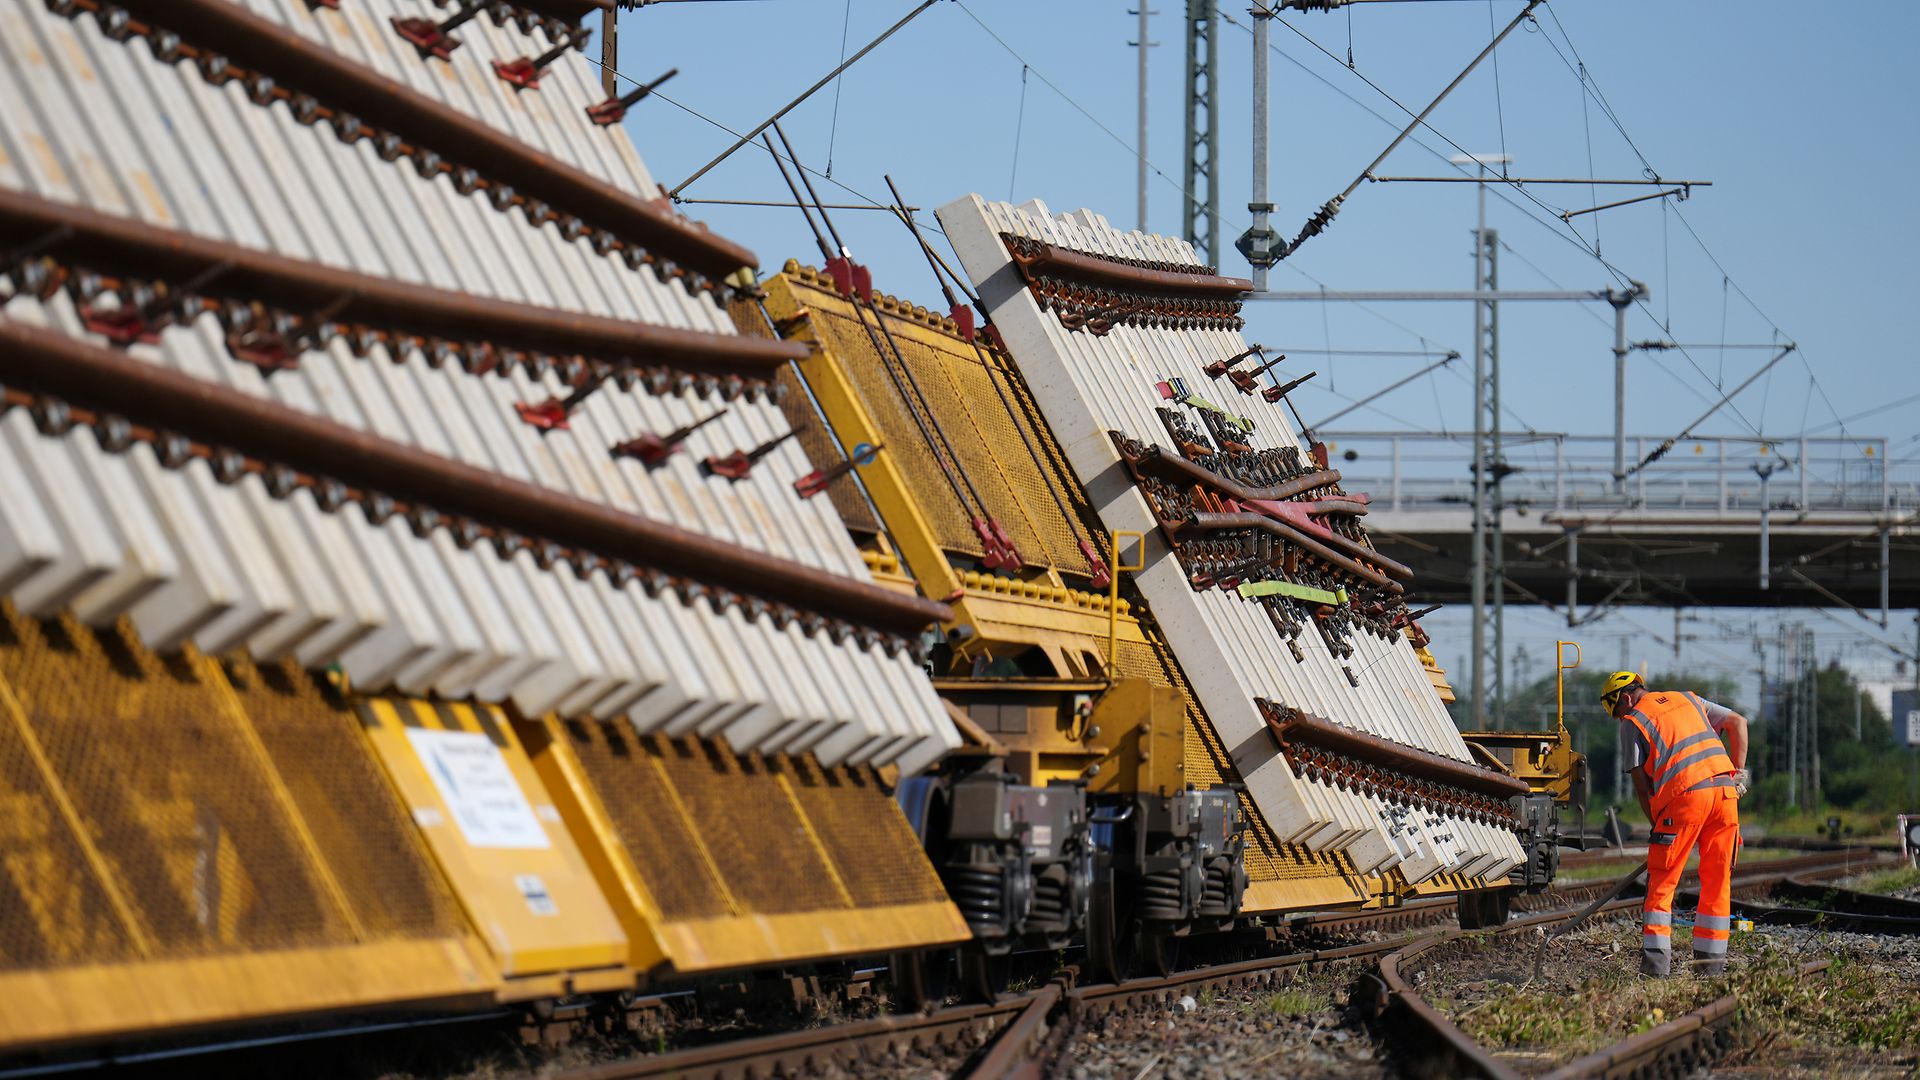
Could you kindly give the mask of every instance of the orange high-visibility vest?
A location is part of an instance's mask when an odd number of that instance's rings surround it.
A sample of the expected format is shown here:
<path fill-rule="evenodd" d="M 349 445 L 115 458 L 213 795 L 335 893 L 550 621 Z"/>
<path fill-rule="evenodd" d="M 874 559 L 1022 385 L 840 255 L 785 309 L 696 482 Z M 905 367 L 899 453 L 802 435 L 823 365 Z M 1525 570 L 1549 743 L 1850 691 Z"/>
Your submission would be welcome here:
<path fill-rule="evenodd" d="M 1659 811 L 1674 795 L 1700 787 L 1712 786 L 1710 781 L 1736 770 L 1718 735 L 1713 731 L 1697 698 L 1691 693 L 1665 691 L 1647 693 L 1626 716 L 1638 728 L 1647 744 L 1649 756 L 1644 765 L 1652 793 L 1651 802 L 1657 818 Z"/>

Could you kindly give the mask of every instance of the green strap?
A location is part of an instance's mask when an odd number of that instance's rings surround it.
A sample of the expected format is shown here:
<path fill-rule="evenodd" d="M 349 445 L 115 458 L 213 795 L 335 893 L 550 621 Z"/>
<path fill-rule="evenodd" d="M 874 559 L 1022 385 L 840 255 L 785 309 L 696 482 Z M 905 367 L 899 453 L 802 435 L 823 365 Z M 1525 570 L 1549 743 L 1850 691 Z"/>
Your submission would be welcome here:
<path fill-rule="evenodd" d="M 1344 604 L 1348 598 L 1344 588 L 1331 591 L 1284 581 L 1258 581 L 1242 583 L 1236 588 L 1242 598 L 1253 598 L 1278 595 L 1313 602 L 1332 605 Z"/>

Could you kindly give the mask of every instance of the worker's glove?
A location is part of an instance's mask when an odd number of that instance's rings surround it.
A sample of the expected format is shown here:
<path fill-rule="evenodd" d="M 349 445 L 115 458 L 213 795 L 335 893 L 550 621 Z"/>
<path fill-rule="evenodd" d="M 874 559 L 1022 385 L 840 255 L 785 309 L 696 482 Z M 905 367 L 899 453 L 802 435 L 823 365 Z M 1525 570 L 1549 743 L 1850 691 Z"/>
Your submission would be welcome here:
<path fill-rule="evenodd" d="M 1734 785 L 1737 797 L 1743 797 L 1749 791 L 1751 784 L 1751 772 L 1746 769 L 1738 769 L 1733 773 Z"/>

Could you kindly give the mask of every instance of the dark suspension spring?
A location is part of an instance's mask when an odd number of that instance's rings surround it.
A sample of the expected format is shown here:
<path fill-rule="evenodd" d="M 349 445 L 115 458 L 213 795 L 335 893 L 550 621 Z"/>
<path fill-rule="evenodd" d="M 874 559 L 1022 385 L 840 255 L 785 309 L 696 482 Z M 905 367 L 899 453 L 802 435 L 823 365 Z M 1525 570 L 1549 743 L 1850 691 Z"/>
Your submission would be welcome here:
<path fill-rule="evenodd" d="M 1004 886 L 1005 868 L 999 865 L 948 865 L 944 869 L 943 877 L 950 896 L 968 924 L 975 932 L 992 935 L 1004 934 L 1007 930 L 1007 917 Z"/>

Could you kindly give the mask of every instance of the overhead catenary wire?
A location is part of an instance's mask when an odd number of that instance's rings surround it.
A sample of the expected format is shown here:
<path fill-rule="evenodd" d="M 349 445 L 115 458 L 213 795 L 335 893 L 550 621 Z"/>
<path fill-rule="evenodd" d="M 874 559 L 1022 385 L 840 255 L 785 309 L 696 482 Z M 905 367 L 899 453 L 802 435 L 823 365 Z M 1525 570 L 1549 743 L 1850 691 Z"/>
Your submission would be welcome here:
<path fill-rule="evenodd" d="M 1603 258 L 1597 244 L 1597 232 L 1596 235 L 1596 242 L 1592 242 L 1592 244 L 1571 227 L 1571 223 L 1559 218 L 1559 209 L 1553 208 L 1526 190 L 1522 184 L 1512 183 L 1503 177 L 1496 179 L 1489 176 L 1485 183 L 1492 184 L 1501 184 L 1492 188 L 1494 195 L 1511 208 L 1516 209 L 1525 217 L 1538 225 L 1564 242 L 1569 242 L 1596 260 L 1601 266 L 1624 286 L 1632 281 L 1632 277 L 1628 275 L 1608 259 Z M 1384 115 L 1380 115 L 1379 111 L 1369 108 L 1365 102 L 1360 102 L 1345 90 L 1333 84 L 1327 79 L 1309 67 L 1308 67 L 1285 52 L 1275 44 L 1269 44 L 1269 48 L 1278 54 L 1285 60 L 1304 71 L 1323 85 L 1328 86 L 1338 94 L 1362 110 L 1365 111 L 1389 127 L 1398 127 L 1398 125 L 1394 125 L 1394 121 L 1388 121 Z M 1381 86 L 1358 69 L 1352 69 L 1358 80 L 1374 90 L 1384 98 L 1393 104 L 1395 109 L 1396 108 L 1410 116 L 1416 114 L 1396 98 L 1387 92 Z M 1530 202 L 1550 215 L 1560 224 L 1563 229 L 1558 229 L 1553 225 L 1553 221 L 1540 216 L 1526 208 L 1505 194 L 1505 190 L 1501 190 L 1501 186 L 1507 186 L 1507 188 L 1511 188 L 1526 198 L 1526 202 Z M 1339 59 L 1334 56 L 1323 46 L 1318 42 L 1301 31 L 1291 23 L 1287 23 L 1281 18 L 1281 24 L 1287 29 L 1310 44 L 1319 52 L 1337 64 Z M 1682 356 L 1699 376 L 1718 390 L 1723 383 L 1718 380 L 1714 379 L 1707 374 L 1707 372 L 1691 354 L 1682 349 Z M 1426 130 L 1441 138 L 1440 139 L 1464 156 L 1472 156 L 1460 144 L 1435 127 L 1432 127 L 1432 123 L 1425 123 Z M 1663 331 L 1668 331 L 1667 324 L 1653 314 L 1653 309 L 1645 304 L 1645 298 L 1637 295 L 1634 299 L 1634 306 L 1639 307 L 1648 319 L 1663 329 Z M 1461 169 L 1461 167 L 1452 161 L 1448 161 L 1448 158 L 1418 138 L 1411 138 L 1411 142 L 1424 150 L 1439 160 L 1446 161 L 1461 173 L 1465 173 L 1465 169 Z M 1751 421 L 1750 421 L 1737 404 L 1733 406 L 1732 411 L 1740 421 L 1741 425 L 1745 425 L 1756 436 L 1761 436 L 1761 429 Z M 1235 25 L 1243 33 L 1252 33 L 1248 27 L 1233 17 L 1232 13 L 1222 12 L 1215 5 L 1215 12 L 1219 13 L 1219 17 L 1231 25 Z M 1603 104 L 1603 111 L 1609 115 L 1609 118 L 1628 140 L 1628 144 L 1632 144 L 1632 137 L 1624 135 L 1624 125 L 1620 125 L 1619 116 L 1617 113 L 1613 113 L 1613 109 L 1610 104 Z M 1640 154 L 1639 146 L 1634 146 L 1634 151 L 1640 158 L 1649 176 L 1656 180 L 1659 175 L 1645 158 L 1644 154 Z M 1692 223 L 1688 223 L 1685 216 L 1675 211 L 1685 228 L 1692 233 Z M 1599 86 L 1594 85 L 1594 92 L 1597 102 L 1603 102 L 1603 95 L 1599 90 Z M 1582 70 L 1578 74 L 1582 79 L 1582 86 L 1590 80 L 1590 75 L 1584 74 L 1584 65 L 1582 65 Z M 1713 254 L 1707 251 L 1703 242 L 1699 242 L 1699 237 L 1695 232 L 1695 242 L 1701 243 L 1701 251 L 1709 253 L 1709 258 L 1713 258 Z M 1541 35 L 1539 36 L 1548 40 L 1549 44 L 1553 44 L 1553 50 L 1559 53 L 1559 46 L 1553 43 L 1548 35 Z M 1701 394 L 1688 385 L 1688 390 L 1705 401 L 1705 394 Z M 1565 61 L 1572 72 L 1572 61 L 1565 60 L 1565 56 L 1561 56 L 1561 60 Z M 1751 298 L 1747 298 L 1744 293 L 1740 295 L 1752 306 Z M 1724 273 L 1724 267 L 1720 267 L 1715 259 L 1716 268 Z M 1826 394 L 1823 388 L 1819 391 L 1823 399 Z M 1588 171 L 1593 171 L 1591 162 Z M 1569 39 L 1569 48 L 1572 48 L 1572 43 Z M 1565 29 L 1562 30 L 1563 36 L 1565 38 Z M 1472 177 L 1477 181 L 1481 177 Z M 1759 311 L 1759 307 L 1755 306 L 1755 311 Z M 1557 23 L 1557 15 L 1555 15 L 1555 23 Z M 1680 181 L 1672 181 L 1672 183 L 1680 183 Z M 1682 386 L 1686 386 L 1686 382 L 1682 382 Z M 1548 8 L 1548 12 L 1551 13 L 1551 8 Z M 1582 98 L 1583 103 L 1587 98 Z"/>
<path fill-rule="evenodd" d="M 839 179 L 808 168 L 801 163 L 785 157 L 769 147 L 770 153 L 785 164 L 794 166 L 797 172 L 810 173 L 867 204 L 865 209 L 886 211 L 890 209 L 888 204 L 851 186 Z M 650 91 L 649 97 L 659 99 L 676 109 L 718 130 L 737 137 L 741 134 L 735 129 L 656 88 Z M 582 59 L 618 80 L 623 80 L 636 86 L 645 85 L 639 80 L 590 56 L 582 55 Z M 672 196 L 674 203 L 696 203 L 702 201 L 681 196 Z M 931 225 L 935 231 L 940 231 L 937 225 Z"/>
<path fill-rule="evenodd" d="M 1511 183 L 1503 177 L 1487 177 L 1487 181 L 1496 197 L 1565 242 L 1573 244 L 1595 260 L 1624 287 L 1629 287 L 1632 279 L 1630 275 L 1602 256 L 1596 241 L 1590 244 L 1568 221 L 1558 218 L 1562 211 L 1547 204 L 1521 185 Z M 1401 111 L 1415 118 L 1416 123 L 1403 130 L 1401 138 L 1409 138 L 1412 127 L 1423 126 L 1464 156 L 1472 156 L 1459 144 L 1428 122 L 1424 122 L 1405 105 L 1356 68 L 1353 74 Z M 1272 50 L 1317 79 L 1382 122 L 1394 127 L 1393 122 L 1343 91 L 1274 45 L 1269 45 Z M 1279 20 L 1284 26 L 1336 64 L 1339 59 L 1311 37 L 1284 20 Z M 1506 195 L 1502 188 L 1510 188 L 1553 218 L 1562 227 L 1556 228 L 1552 221 L 1537 215 Z M 1720 384 L 1708 375 L 1691 353 L 1682 350 L 1682 355 L 1701 378 L 1718 389 Z M 1667 329 L 1642 297 L 1636 296 L 1633 302 L 1650 320 Z M 1756 436 L 1761 434 L 1760 430 L 1736 405 L 1731 412 Z M 1410 139 L 1418 146 L 1463 172 L 1458 164 L 1450 161 L 1438 151 L 1417 139 Z M 1249 29 L 1216 6 L 1215 10 L 1223 20 L 1249 33 Z M 1658 175 L 1647 165 L 1650 175 Z"/>
<path fill-rule="evenodd" d="M 1780 352 L 1738 386 L 1727 393 L 1703 414 L 1683 429 L 1678 435 L 1668 438 L 1652 451 L 1638 464 L 1628 468 L 1625 475 L 1630 476 L 1642 470 L 1662 457 L 1680 441 L 1690 437 L 1697 427 L 1763 375 L 1796 349 L 1794 343 L 1788 343 L 1781 348 Z"/>
<path fill-rule="evenodd" d="M 1071 108 L 1125 150 L 1130 157 L 1144 161 L 1150 171 L 1184 200 L 1206 214 L 1219 226 L 1235 230 L 1244 228 L 1245 223 L 1232 220 L 1189 192 L 1149 158 L 1096 116 L 1057 82 L 1032 64 L 962 0 L 956 0 L 956 6 L 1005 52 L 1022 65 L 1023 71 L 1037 78 Z M 1385 123 L 1391 122 L 1317 73 L 1307 68 L 1289 54 L 1275 47 L 1274 52 L 1352 103 Z M 1373 307 L 1363 304 L 1356 306 L 1369 315 L 1424 343 L 1433 337 L 1413 329 Z M 1215 7 L 1215 11 L 1223 20 L 1247 33 L 1252 31 L 1228 13 Z M 1293 264 L 1282 264 L 1310 281 L 1325 288 L 1325 282 Z M 1416 143 L 1445 162 L 1446 157 L 1415 139 Z"/>
<path fill-rule="evenodd" d="M 839 75 L 834 76 L 834 92 L 825 175 L 832 177 L 834 156 L 837 137 L 837 129 L 844 78 L 846 55 L 850 26 L 852 0 L 844 0 L 842 35 L 839 54 L 841 67 Z"/>
<path fill-rule="evenodd" d="M 1337 213 L 1345 199 L 1417 129 L 1425 124 L 1431 114 L 1488 56 L 1492 54 L 1511 32 L 1531 16 L 1532 12 L 1544 0 L 1528 0 L 1525 8 L 1503 29 L 1487 45 L 1389 144 L 1344 190 L 1329 200 L 1310 218 L 1296 238 L 1282 249 L 1283 256 L 1292 254 L 1302 243 L 1321 232 Z M 1281 20 L 1291 30 L 1291 25 Z"/>
<path fill-rule="evenodd" d="M 1361 407 L 1366 406 L 1421 377 L 1460 358 L 1460 353 L 1450 351 L 1446 356 L 1370 395 L 1349 405 L 1312 426 L 1312 430 L 1317 431 L 1329 424 Z"/>
<path fill-rule="evenodd" d="M 1651 177 L 1658 175 L 1651 162 L 1628 131 L 1604 93 L 1554 9 L 1549 5 L 1548 14 L 1573 57 L 1571 61 L 1561 54 L 1561 61 L 1581 76 L 1583 92 L 1589 94 Z M 1784 337 L 1788 336 L 1731 275 L 1718 257 L 1694 228 L 1683 211 L 1675 205 L 1671 211 L 1694 242 L 1723 277 L 1723 286 L 1739 294 L 1750 309 L 1770 326 L 1775 334 Z M 1796 349 L 1797 353 L 1823 403 L 1837 420 L 1840 416 L 1805 351 Z M 1559 50 L 1550 35 L 1542 34 L 1542 38 L 1559 54 Z M 1722 337 L 1725 334 L 1723 313 Z"/>
<path fill-rule="evenodd" d="M 669 191 L 668 197 L 675 196 L 762 133 L 820 89 L 841 75 L 845 70 L 878 47 L 939 0 L 923 0 L 917 6 L 851 57 L 843 61 L 800 95 L 790 101 L 750 131 L 740 136 L 736 142 Z"/>
<path fill-rule="evenodd" d="M 1021 144 L 1023 136 L 1027 86 L 1030 67 L 1023 62 L 1021 71 L 1020 90 L 1016 113 L 1016 121 L 1008 184 L 1008 201 L 1012 202 L 1014 197 Z"/>

